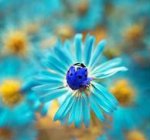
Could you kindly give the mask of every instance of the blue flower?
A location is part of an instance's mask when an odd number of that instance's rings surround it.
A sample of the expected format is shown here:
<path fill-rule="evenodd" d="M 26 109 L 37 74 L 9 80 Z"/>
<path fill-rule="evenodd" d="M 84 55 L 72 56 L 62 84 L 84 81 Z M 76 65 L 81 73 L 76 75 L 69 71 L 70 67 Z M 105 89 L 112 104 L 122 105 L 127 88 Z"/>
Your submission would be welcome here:
<path fill-rule="evenodd" d="M 43 105 L 39 100 L 36 95 L 29 90 L 30 89 L 24 88 L 22 91 L 22 88 L 19 82 L 14 80 L 6 80 L 6 79 L 1 82 L 0 85 L 0 126 L 2 128 L 8 127 L 6 128 L 17 128 L 24 125 L 29 124 L 35 121 L 36 117 L 36 112 L 38 112 L 42 115 L 46 115 L 47 111 L 47 106 L 48 104 Z"/>
<path fill-rule="evenodd" d="M 5 59 L 1 59 L 4 60 L 0 63 L 0 67 L 5 68 L 0 74 L 0 123 L 0 127 L 4 128 L 5 127 L 11 128 L 14 127 L 18 127 L 23 126 L 32 122 L 35 121 L 36 117 L 35 115 L 38 111 L 41 115 L 45 115 L 47 112 L 47 104 L 43 105 L 39 100 L 37 96 L 31 91 L 31 87 L 35 84 L 28 79 L 28 75 L 29 77 L 33 70 L 31 69 L 27 69 L 27 65 L 26 65 L 19 61 L 21 65 L 21 66 L 18 65 L 14 62 L 18 62 L 18 58 L 14 59 L 14 56 L 12 60 L 11 58 L 13 57 L 6 57 Z M 23 72 L 22 68 L 26 68 L 24 72 Z M 14 67 L 10 67 L 14 65 Z"/>
<path fill-rule="evenodd" d="M 118 103 L 116 99 L 113 95 L 109 93 L 105 87 L 103 87 L 101 82 L 102 80 L 111 76 L 120 71 L 125 71 L 128 69 L 120 65 L 122 59 L 116 58 L 102 64 L 100 64 L 102 58 L 102 52 L 107 41 L 104 40 L 98 43 L 95 49 L 94 46 L 94 42 L 95 38 L 93 36 L 87 35 L 85 42 L 86 43 L 82 43 L 82 34 L 77 34 L 74 40 L 74 44 L 70 44 L 70 42 L 65 42 L 63 47 L 60 42 L 52 49 L 48 53 L 46 57 L 43 61 L 45 65 L 45 69 L 40 72 L 36 78 L 39 84 L 33 88 L 35 92 L 39 95 L 42 102 L 47 102 L 62 96 L 67 96 L 63 102 L 58 110 L 55 115 L 54 120 L 59 120 L 68 124 L 74 123 L 76 127 L 80 127 L 82 122 L 88 127 L 90 123 L 90 111 L 92 110 L 96 115 L 99 120 L 105 120 L 103 115 L 102 110 L 109 114 L 115 110 Z"/>
<path fill-rule="evenodd" d="M 135 129 L 139 128 L 145 124 L 147 120 L 146 118 L 149 118 L 149 112 L 147 108 L 149 101 L 148 96 L 147 85 L 142 85 L 142 81 L 146 80 L 144 79 L 145 77 L 142 78 L 142 75 L 139 68 L 134 66 L 136 65 L 128 55 L 128 58 L 124 59 L 125 62 L 129 70 L 125 75 L 121 75 L 116 77 L 109 83 L 108 87 L 110 87 L 110 90 L 113 94 L 118 100 L 120 104 L 119 108 L 113 113 L 112 118 L 112 122 L 108 122 L 109 126 L 111 123 L 111 129 L 107 129 L 107 134 L 110 138 L 111 139 L 115 139 L 124 140 L 125 134 L 125 132 L 129 132 Z M 139 74 L 135 77 L 135 72 Z"/>

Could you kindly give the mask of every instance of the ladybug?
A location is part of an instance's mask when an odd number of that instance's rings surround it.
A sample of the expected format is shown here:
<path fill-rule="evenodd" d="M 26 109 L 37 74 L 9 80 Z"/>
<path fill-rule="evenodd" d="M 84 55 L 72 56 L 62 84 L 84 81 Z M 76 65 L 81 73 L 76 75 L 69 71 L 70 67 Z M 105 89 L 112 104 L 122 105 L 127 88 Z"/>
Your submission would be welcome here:
<path fill-rule="evenodd" d="M 89 78 L 88 77 L 88 71 L 86 67 L 83 63 L 77 63 L 73 65 L 69 68 L 69 69 L 66 76 L 67 83 L 72 90 L 75 90 L 87 87 L 90 83 L 91 79 Z"/>

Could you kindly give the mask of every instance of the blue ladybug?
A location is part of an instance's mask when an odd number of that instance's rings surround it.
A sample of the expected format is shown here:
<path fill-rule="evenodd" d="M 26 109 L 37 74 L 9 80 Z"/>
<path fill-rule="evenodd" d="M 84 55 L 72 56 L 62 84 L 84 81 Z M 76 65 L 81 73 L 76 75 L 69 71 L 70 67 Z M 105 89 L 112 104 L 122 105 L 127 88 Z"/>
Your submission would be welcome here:
<path fill-rule="evenodd" d="M 69 68 L 69 69 L 66 76 L 67 83 L 72 90 L 75 90 L 87 87 L 90 83 L 91 79 L 89 78 L 88 77 L 88 71 L 85 65 L 81 63 L 77 63 L 73 65 Z"/>

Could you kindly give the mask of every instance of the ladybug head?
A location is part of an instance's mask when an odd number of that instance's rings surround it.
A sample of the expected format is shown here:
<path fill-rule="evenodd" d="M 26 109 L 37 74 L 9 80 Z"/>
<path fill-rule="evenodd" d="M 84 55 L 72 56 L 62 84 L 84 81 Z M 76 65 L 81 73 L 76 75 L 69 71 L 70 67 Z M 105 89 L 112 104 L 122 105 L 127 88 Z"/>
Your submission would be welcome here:
<path fill-rule="evenodd" d="M 71 89 L 76 90 L 82 88 L 83 88 L 89 85 L 90 81 L 90 79 L 88 77 L 88 71 L 85 65 L 81 63 L 77 63 L 73 65 L 69 68 L 69 69 L 66 76 L 67 83 Z"/>

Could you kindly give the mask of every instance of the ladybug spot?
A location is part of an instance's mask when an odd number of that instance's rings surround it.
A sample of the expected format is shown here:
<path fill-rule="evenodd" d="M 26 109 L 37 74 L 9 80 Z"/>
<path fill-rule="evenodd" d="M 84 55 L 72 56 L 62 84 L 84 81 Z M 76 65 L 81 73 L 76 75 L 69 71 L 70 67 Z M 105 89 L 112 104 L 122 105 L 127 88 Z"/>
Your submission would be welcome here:
<path fill-rule="evenodd" d="M 82 68 L 78 67 L 77 70 L 80 70 Z"/>
<path fill-rule="evenodd" d="M 82 79 L 82 76 L 78 76 L 79 79 Z"/>
<path fill-rule="evenodd" d="M 70 73 L 70 77 L 71 76 L 74 74 Z"/>

